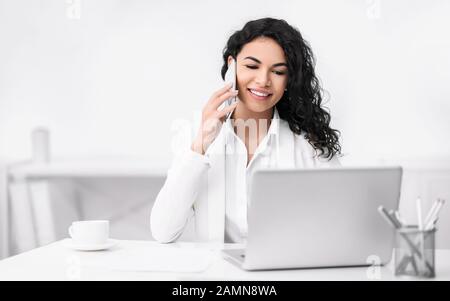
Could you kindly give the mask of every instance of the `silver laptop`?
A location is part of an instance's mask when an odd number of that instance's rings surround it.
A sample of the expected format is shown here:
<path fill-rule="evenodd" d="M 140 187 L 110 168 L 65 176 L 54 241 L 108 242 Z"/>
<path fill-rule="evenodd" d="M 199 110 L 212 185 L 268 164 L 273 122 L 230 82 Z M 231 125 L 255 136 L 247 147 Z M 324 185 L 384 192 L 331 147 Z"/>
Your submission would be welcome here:
<path fill-rule="evenodd" d="M 394 232 L 376 210 L 381 205 L 388 209 L 397 209 L 400 196 L 402 167 L 340 168 L 330 168 L 283 170 L 256 170 L 250 182 L 250 204 L 248 214 L 248 235 L 245 250 L 223 250 L 224 256 L 244 269 L 251 270 L 353 266 L 365 266 L 373 264 L 374 257 L 381 264 L 386 264 L 390 260 L 394 244 Z"/>

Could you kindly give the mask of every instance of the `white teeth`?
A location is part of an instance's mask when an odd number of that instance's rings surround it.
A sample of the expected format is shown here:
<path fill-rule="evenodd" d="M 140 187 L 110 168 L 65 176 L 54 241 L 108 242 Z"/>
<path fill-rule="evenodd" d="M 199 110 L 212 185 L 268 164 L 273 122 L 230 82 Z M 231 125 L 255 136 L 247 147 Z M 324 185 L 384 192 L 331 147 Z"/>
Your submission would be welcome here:
<path fill-rule="evenodd" d="M 270 94 L 263 93 L 250 89 L 251 93 L 256 94 L 254 95 L 265 97 L 269 95 Z"/>

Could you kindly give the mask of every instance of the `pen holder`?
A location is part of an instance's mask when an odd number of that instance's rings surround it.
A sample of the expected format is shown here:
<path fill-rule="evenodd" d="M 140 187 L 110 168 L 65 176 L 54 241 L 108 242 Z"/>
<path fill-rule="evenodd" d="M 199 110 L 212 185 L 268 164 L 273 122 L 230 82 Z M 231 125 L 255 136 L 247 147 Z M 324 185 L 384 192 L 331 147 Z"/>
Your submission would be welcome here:
<path fill-rule="evenodd" d="M 420 230 L 415 226 L 410 226 L 397 229 L 395 239 L 395 276 L 409 276 L 425 278 L 430 278 L 435 277 L 435 228 L 428 230 Z"/>

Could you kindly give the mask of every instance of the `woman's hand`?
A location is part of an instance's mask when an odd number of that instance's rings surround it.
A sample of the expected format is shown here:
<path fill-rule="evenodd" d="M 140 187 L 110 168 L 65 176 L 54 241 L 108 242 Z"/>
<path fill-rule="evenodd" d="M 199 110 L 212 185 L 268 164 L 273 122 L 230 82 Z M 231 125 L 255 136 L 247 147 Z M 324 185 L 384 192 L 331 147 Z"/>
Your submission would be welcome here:
<path fill-rule="evenodd" d="M 238 103 L 237 101 L 231 105 L 226 107 L 219 111 L 218 109 L 223 102 L 232 97 L 237 96 L 238 92 L 237 90 L 233 91 L 231 90 L 232 84 L 230 83 L 214 93 L 204 107 L 202 113 L 202 119 L 200 127 L 196 137 L 191 147 L 192 150 L 203 155 L 209 146 L 215 139 L 219 133 L 219 132 L 227 114 L 235 109 Z"/>

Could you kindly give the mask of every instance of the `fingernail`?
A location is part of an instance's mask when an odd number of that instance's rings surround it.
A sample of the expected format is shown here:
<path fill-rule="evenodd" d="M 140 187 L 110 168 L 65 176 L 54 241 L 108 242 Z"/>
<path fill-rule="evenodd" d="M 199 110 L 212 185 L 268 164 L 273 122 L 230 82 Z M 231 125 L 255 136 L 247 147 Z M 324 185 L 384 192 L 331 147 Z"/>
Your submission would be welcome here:
<path fill-rule="evenodd" d="M 234 90 L 233 92 L 232 90 L 232 94 L 238 94 L 238 90 Z"/>

